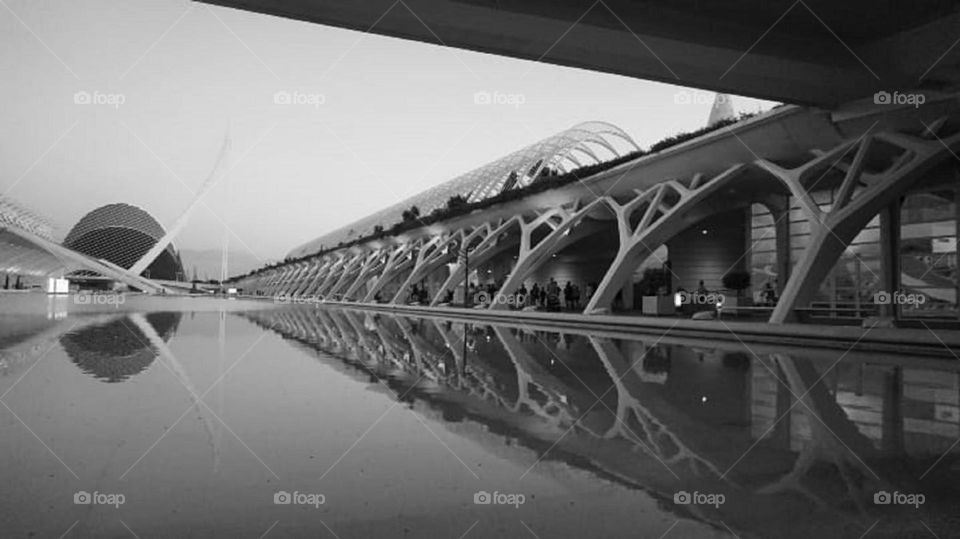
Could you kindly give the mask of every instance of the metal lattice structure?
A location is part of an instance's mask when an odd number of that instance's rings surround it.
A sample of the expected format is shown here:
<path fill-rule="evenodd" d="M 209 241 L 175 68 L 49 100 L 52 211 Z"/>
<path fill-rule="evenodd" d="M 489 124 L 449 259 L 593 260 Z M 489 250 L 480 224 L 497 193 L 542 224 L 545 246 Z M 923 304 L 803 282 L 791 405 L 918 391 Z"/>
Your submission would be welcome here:
<path fill-rule="evenodd" d="M 165 234 L 163 227 L 145 211 L 135 206 L 121 203 L 104 205 L 88 213 L 72 228 L 63 242 L 64 246 L 95 258 L 106 260 L 128 270 L 149 251 Z M 175 280 L 184 273 L 182 262 L 174 247 L 170 243 L 150 266 L 150 275 L 155 278 Z"/>
<path fill-rule="evenodd" d="M 0 195 L 0 226 L 6 227 L 11 226 L 16 227 L 40 237 L 52 241 L 53 225 L 45 218 L 15 202 L 9 198 Z"/>
<path fill-rule="evenodd" d="M 470 202 L 478 202 L 509 190 L 523 188 L 533 183 L 547 171 L 563 174 L 584 166 L 605 162 L 640 149 L 628 134 L 617 126 L 605 122 L 593 121 L 579 124 L 427 190 L 353 223 L 318 238 L 291 251 L 287 257 L 296 258 L 371 234 L 377 225 L 387 228 L 401 221 L 403 212 L 416 205 L 422 216 L 445 206 L 450 198 L 458 195 Z"/>

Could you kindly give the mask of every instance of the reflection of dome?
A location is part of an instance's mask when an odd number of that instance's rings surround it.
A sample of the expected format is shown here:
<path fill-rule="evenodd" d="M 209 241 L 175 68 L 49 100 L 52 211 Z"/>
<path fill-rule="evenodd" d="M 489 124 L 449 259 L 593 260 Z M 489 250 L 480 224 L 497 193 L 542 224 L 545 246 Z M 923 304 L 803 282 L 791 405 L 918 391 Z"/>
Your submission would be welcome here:
<path fill-rule="evenodd" d="M 69 357 L 81 370 L 95 378 L 108 383 L 122 382 L 146 369 L 158 353 L 148 345 L 149 340 L 128 317 L 124 316 L 104 324 L 89 326 L 78 331 L 64 334 L 60 339 L 61 344 Z M 145 319 L 165 341 L 172 337 L 180 321 L 182 313 L 163 312 L 146 314 Z"/>
<path fill-rule="evenodd" d="M 131 205 L 119 203 L 100 207 L 86 214 L 70 231 L 63 243 L 67 247 L 98 259 L 104 259 L 124 268 L 128 269 L 152 248 L 165 233 L 160 224 L 144 210 Z M 174 280 L 183 273 L 182 261 L 171 243 L 145 271 L 152 278 Z"/>

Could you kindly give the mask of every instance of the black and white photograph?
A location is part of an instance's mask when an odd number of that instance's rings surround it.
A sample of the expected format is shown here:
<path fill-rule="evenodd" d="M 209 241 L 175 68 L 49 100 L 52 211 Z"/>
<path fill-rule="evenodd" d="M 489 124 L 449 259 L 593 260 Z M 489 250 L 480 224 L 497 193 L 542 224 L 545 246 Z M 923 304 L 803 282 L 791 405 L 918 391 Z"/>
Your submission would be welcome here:
<path fill-rule="evenodd" d="M 952 0 L 0 0 L 0 539 L 583 539 L 947 539 L 960 535 L 960 5 Z"/>

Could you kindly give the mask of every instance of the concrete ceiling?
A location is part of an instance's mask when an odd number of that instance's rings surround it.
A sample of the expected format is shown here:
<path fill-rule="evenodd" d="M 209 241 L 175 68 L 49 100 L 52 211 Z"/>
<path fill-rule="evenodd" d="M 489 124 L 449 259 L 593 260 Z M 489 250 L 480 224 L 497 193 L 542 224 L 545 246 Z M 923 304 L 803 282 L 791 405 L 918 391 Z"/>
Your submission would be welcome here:
<path fill-rule="evenodd" d="M 830 107 L 868 96 L 879 90 L 904 92 L 913 89 L 948 92 L 960 90 L 960 10 L 955 2 L 942 0 L 912 3 L 895 0 L 730 0 L 718 3 L 701 0 L 642 1 L 616 0 L 389 0 L 339 1 L 295 0 L 203 0 L 208 3 L 389 36 L 699 88 L 792 103 Z"/>

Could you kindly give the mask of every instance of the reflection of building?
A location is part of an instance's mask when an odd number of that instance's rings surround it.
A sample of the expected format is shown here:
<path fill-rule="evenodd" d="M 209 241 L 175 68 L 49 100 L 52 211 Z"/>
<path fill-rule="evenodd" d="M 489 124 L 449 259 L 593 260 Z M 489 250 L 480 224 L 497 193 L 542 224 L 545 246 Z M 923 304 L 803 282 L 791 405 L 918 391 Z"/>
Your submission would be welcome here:
<path fill-rule="evenodd" d="M 823 381 L 840 407 L 859 432 L 870 440 L 876 449 L 890 453 L 921 457 L 938 456 L 953 449 L 952 444 L 960 433 L 960 376 L 954 372 L 863 364 L 843 364 L 836 367 Z M 809 409 L 795 403 L 797 388 L 789 388 L 776 379 L 784 380 L 784 374 L 778 369 L 774 372 L 754 361 L 750 372 L 751 396 L 752 435 L 757 438 L 764 437 L 768 443 L 798 451 L 808 443 L 813 435 Z"/>
<path fill-rule="evenodd" d="M 66 353 L 81 370 L 95 378 L 108 383 L 122 382 L 146 369 L 157 356 L 157 352 L 147 345 L 149 339 L 125 315 L 105 324 L 90 326 L 75 332 L 63 334 L 60 341 Z M 176 331 L 182 314 L 178 312 L 157 312 L 144 315 L 147 320 L 164 340 L 169 340 Z"/>
<path fill-rule="evenodd" d="M 142 209 L 128 204 L 117 203 L 100 207 L 85 215 L 73 228 L 64 241 L 64 246 L 98 259 L 103 259 L 126 269 L 130 268 L 148 252 L 164 235 L 165 231 L 157 221 Z M 184 274 L 182 261 L 171 243 L 142 274 L 155 279 L 176 280 Z"/>

